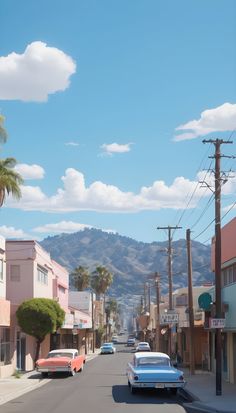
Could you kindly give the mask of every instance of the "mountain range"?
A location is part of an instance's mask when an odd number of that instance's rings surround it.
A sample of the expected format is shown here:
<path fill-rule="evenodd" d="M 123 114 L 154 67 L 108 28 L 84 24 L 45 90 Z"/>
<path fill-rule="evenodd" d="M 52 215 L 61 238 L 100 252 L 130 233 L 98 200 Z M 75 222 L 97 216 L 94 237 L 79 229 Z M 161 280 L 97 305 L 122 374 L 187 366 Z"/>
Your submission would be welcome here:
<path fill-rule="evenodd" d="M 167 254 L 168 242 L 154 242 L 150 243 L 140 242 L 130 238 L 115 233 L 111 233 L 96 229 L 83 229 L 85 230 L 70 234 L 65 233 L 47 238 L 40 242 L 43 248 L 50 253 L 52 258 L 66 268 L 70 272 L 80 265 L 88 268 L 91 273 L 99 265 L 105 266 L 113 275 L 113 283 L 109 290 L 109 294 L 118 297 L 131 294 L 139 296 L 143 293 L 145 282 L 153 278 L 155 272 L 160 273 L 161 287 L 161 295 L 167 293 L 168 289 L 168 272 L 167 265 L 168 259 Z M 210 267 L 211 255 L 211 246 L 191 241 L 193 277 L 193 285 L 200 285 L 213 281 L 213 274 Z M 172 267 L 173 291 L 178 288 L 187 286 L 187 257 L 186 240 L 181 239 L 172 243 Z"/>

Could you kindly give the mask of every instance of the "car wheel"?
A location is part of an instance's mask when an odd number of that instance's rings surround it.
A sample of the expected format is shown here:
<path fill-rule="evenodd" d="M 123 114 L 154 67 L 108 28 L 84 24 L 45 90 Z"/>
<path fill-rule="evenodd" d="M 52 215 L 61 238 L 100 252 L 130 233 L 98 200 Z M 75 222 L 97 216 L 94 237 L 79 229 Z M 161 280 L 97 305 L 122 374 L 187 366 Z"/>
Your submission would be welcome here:
<path fill-rule="evenodd" d="M 84 364 L 82 364 L 80 369 L 79 372 L 82 372 L 84 367 Z"/>
<path fill-rule="evenodd" d="M 75 375 L 76 371 L 74 368 L 72 371 L 71 369 L 70 375 L 73 376 Z"/>
<path fill-rule="evenodd" d="M 137 393 L 137 389 L 131 385 L 130 384 L 130 388 L 131 394 L 136 394 Z"/>
<path fill-rule="evenodd" d="M 47 378 L 48 377 L 48 373 L 46 372 L 41 372 L 42 379 L 43 378 Z"/>
<path fill-rule="evenodd" d="M 128 387 L 132 386 L 131 385 L 128 379 Z"/>
<path fill-rule="evenodd" d="M 170 389 L 172 394 L 175 395 L 177 394 L 177 390 L 179 389 L 176 388 L 172 388 Z"/>

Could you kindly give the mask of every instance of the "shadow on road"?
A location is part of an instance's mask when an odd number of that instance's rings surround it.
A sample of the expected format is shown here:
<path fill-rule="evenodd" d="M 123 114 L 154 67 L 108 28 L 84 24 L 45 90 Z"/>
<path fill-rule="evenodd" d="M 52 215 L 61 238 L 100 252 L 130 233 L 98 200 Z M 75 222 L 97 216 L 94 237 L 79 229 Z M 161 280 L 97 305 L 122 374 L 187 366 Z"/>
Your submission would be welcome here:
<path fill-rule="evenodd" d="M 140 389 L 136 394 L 132 395 L 128 386 L 129 385 L 114 385 L 112 388 L 112 394 L 113 398 L 116 403 L 139 404 L 162 404 L 166 403 L 171 404 L 179 404 L 177 396 L 173 396 L 166 390 L 158 389 L 160 390 L 152 389 Z"/>

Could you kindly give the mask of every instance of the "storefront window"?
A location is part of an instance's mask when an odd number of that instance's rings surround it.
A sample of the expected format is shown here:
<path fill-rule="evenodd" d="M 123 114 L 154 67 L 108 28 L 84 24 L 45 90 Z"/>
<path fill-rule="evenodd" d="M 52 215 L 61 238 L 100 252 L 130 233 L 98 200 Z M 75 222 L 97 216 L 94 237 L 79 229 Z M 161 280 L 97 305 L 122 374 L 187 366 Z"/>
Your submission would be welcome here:
<path fill-rule="evenodd" d="M 1 365 L 5 365 L 10 364 L 10 330 L 11 329 L 7 328 L 0 327 L 0 363 Z"/>

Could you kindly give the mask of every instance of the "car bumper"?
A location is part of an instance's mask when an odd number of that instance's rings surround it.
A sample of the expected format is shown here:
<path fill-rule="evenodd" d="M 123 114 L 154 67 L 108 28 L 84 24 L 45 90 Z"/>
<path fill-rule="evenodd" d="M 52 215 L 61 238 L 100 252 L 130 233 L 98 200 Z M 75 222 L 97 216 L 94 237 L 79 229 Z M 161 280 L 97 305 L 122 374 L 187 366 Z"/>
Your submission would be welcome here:
<path fill-rule="evenodd" d="M 72 371 L 70 367 L 64 366 L 66 367 L 61 366 L 59 367 L 37 367 L 36 370 L 37 371 L 41 373 L 51 373 L 64 372 L 68 372 L 68 373 Z"/>
<path fill-rule="evenodd" d="M 133 381 L 129 383 L 135 388 L 154 388 L 158 389 L 173 388 L 182 388 L 184 387 L 186 383 L 184 382 L 177 382 L 179 383 L 171 382 L 164 382 L 166 383 L 160 382 L 139 382 Z"/>

